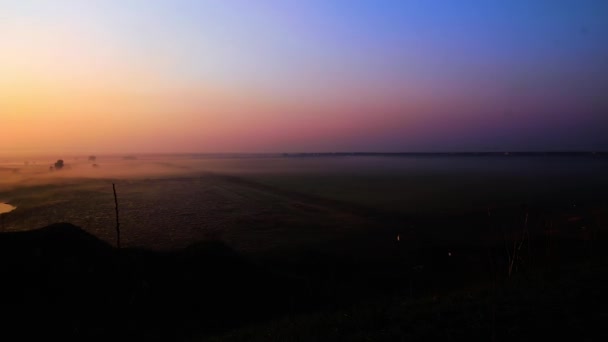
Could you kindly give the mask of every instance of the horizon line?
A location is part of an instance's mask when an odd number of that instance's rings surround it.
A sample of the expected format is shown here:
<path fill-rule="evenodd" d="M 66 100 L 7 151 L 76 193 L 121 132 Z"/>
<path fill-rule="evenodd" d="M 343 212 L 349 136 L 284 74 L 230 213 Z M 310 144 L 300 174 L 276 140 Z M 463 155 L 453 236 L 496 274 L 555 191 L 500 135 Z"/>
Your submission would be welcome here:
<path fill-rule="evenodd" d="M 555 150 L 551 151 L 531 150 L 521 150 L 511 151 L 507 150 L 499 151 L 494 150 L 490 151 L 440 151 L 390 152 L 374 151 L 370 152 L 358 151 L 317 152 L 104 152 L 100 153 L 80 152 L 69 152 L 65 153 L 47 152 L 0 152 L 0 156 L 20 155 L 24 156 L 31 155 L 54 155 L 75 157 L 76 156 L 92 156 L 90 155 L 106 156 L 110 155 L 114 156 L 118 155 L 127 157 L 131 156 L 158 155 L 274 155 L 289 156 L 322 155 L 547 155 L 570 154 L 568 155 L 583 154 L 597 155 L 600 154 L 608 154 L 608 150 Z"/>

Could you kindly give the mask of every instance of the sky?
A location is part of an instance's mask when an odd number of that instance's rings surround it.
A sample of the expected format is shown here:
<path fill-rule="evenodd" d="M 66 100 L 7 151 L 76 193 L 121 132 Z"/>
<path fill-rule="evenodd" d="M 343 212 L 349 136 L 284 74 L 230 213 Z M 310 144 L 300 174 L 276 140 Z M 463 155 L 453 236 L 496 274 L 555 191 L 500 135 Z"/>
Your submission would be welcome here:
<path fill-rule="evenodd" d="M 0 153 L 54 152 L 59 153 L 213 153 L 335 152 L 512 151 L 608 150 L 608 1 L 602 0 L 394 0 L 199 0 L 56 0 L 0 0 Z"/>

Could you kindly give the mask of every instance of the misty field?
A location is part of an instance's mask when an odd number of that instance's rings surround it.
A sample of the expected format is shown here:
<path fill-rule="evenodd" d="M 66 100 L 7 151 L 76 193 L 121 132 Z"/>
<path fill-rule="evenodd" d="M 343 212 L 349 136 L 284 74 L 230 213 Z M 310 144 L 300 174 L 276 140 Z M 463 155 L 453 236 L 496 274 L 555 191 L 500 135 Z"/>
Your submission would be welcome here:
<path fill-rule="evenodd" d="M 162 250 L 181 248 L 197 242 L 211 239 L 223 241 L 239 253 L 254 255 L 281 255 L 302 253 L 341 254 L 358 258 L 392 258 L 394 251 L 388 252 L 400 234 L 401 239 L 417 239 L 417 243 L 446 245 L 463 243 L 478 244 L 492 232 L 485 221 L 488 212 L 505 213 L 498 224 L 505 232 L 521 228 L 522 205 L 547 214 L 605 205 L 608 192 L 608 161 L 604 158 L 570 157 L 527 158 L 523 157 L 320 157 L 147 155 L 136 159 L 113 156 L 99 156 L 97 168 L 84 158 L 66 159 L 66 169 L 49 171 L 46 163 L 4 163 L 3 189 L 0 199 L 18 207 L 14 212 L 4 215 L 3 231 L 33 230 L 56 222 L 69 222 L 110 243 L 115 244 L 115 217 L 112 184 L 116 185 L 119 204 L 122 246 Z"/>
<path fill-rule="evenodd" d="M 162 249 L 178 248 L 211 237 L 222 239 L 241 252 L 294 249 L 298 246 L 308 247 L 371 232 L 393 239 L 392 233 L 409 228 L 414 220 L 420 229 L 437 229 L 426 218 L 434 219 L 456 215 L 483 215 L 488 210 L 524 206 L 565 208 L 587 203 L 603 204 L 608 193 L 608 162 L 607 158 L 573 157 L 332 157 L 231 156 L 146 155 L 135 158 L 102 155 L 94 162 L 100 165 L 95 168 L 85 157 L 66 159 L 65 170 L 48 171 L 48 162 L 3 162 L 0 199 L 16 206 L 17 210 L 5 216 L 4 231 L 30 230 L 57 222 L 70 222 L 109 242 L 113 242 L 115 219 L 112 183 L 117 184 L 123 245 Z"/>
<path fill-rule="evenodd" d="M 30 293 L 61 284 L 70 290 L 47 297 L 28 296 L 28 303 L 54 310 L 53 299 L 67 305 L 74 324 L 83 336 L 96 336 L 101 322 L 116 320 L 125 324 L 104 328 L 103 333 L 127 332 L 138 339 L 143 336 L 202 337 L 219 334 L 219 340 L 261 340 L 270 335 L 299 341 L 331 336 L 357 340 L 367 336 L 388 340 L 406 331 L 419 340 L 431 336 L 489 336 L 493 329 L 503 336 L 521 337 L 541 326 L 553 326 L 557 320 L 587 328 L 601 325 L 582 324 L 575 307 L 595 303 L 608 279 L 604 278 L 608 250 L 607 159 L 588 157 L 445 157 L 315 156 L 301 157 L 267 156 L 170 156 L 146 155 L 133 158 L 98 156 L 94 164 L 85 157 L 65 159 L 64 169 L 50 171 L 51 158 L 36 162 L 0 161 L 0 200 L 18 208 L 2 216 L 1 252 L 5 257 L 5 270 L 16 277 L 5 285 L 7 291 Z M 115 249 L 115 208 L 112 184 L 117 186 L 122 250 Z M 566 313 L 559 317 L 538 316 L 538 310 L 549 310 L 558 303 Z M 42 315 L 38 321 L 68 331 L 72 328 Z M 116 305 L 124 314 L 107 318 Z M 14 308 L 28 308 L 15 298 Z M 51 301 L 47 307 L 36 302 L 42 299 Z M 585 287 L 571 297 L 572 288 Z M 76 226 L 51 224 L 66 221 Z M 498 324 L 491 318 L 497 309 Z M 98 303 L 89 306 L 82 298 Z M 108 288 L 116 297 L 107 297 Z"/>

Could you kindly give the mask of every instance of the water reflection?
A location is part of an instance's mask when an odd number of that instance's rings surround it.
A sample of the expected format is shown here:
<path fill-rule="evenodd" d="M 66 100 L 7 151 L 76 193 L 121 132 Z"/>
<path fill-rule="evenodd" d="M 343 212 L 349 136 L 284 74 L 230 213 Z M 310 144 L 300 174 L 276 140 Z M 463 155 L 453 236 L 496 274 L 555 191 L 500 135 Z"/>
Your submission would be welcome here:
<path fill-rule="evenodd" d="M 8 213 L 16 209 L 16 207 L 6 203 L 0 203 L 0 214 L 3 214 Z"/>

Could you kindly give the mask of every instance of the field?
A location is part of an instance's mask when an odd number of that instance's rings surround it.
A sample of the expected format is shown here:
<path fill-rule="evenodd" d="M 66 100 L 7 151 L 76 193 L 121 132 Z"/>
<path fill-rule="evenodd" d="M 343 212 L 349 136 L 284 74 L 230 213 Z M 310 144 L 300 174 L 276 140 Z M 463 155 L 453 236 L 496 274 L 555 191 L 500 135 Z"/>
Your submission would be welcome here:
<path fill-rule="evenodd" d="M 160 248 L 182 247 L 209 234 L 219 234 L 245 249 L 260 247 L 284 240 L 288 244 L 329 237 L 335 233 L 355 232 L 364 226 L 382 230 L 387 219 L 393 224 L 403 225 L 414 216 L 430 216 L 479 213 L 492 209 L 525 205 L 539 207 L 566 207 L 588 203 L 600 204 L 606 199 L 608 164 L 607 158 L 518 158 L 471 158 L 421 157 L 417 158 L 381 157 L 320 157 L 316 158 L 240 157 L 145 156 L 133 161 L 110 156 L 106 160 L 99 158 L 100 168 L 92 169 L 90 163 L 81 159 L 66 163 L 71 169 L 50 172 L 43 166 L 32 166 L 4 167 L 0 200 L 6 200 L 20 208 L 5 219 L 7 231 L 31 229 L 56 222 L 71 222 L 108 241 L 112 239 L 114 220 L 113 182 L 117 186 L 125 243 L 129 246 Z"/>
<path fill-rule="evenodd" d="M 172 253 L 202 242 L 219 241 L 236 254 L 267 272 L 296 281 L 298 290 L 292 292 L 290 314 L 310 312 L 293 323 L 294 328 L 286 329 L 280 318 L 286 311 L 277 310 L 269 315 L 279 319 L 268 327 L 245 330 L 227 338 L 247 340 L 260 329 L 268 329 L 278 334 L 299 335 L 328 316 L 336 325 L 353 324 L 338 318 L 352 314 L 367 317 L 381 305 L 398 319 L 417 313 L 379 302 L 387 300 L 432 302 L 432 298 L 468 291 L 481 291 L 509 279 L 534 274 L 535 281 L 544 274 L 579 261 L 604 260 L 607 224 L 608 162 L 605 158 L 573 157 L 524 158 L 490 157 L 366 157 L 198 156 L 140 156 L 136 159 L 113 156 L 98 156 L 96 169 L 84 158 L 66 160 L 65 170 L 48 171 L 48 162 L 27 163 L 7 162 L 1 165 L 0 198 L 18 208 L 3 216 L 2 229 L 6 233 L 31 231 L 58 222 L 68 222 L 110 245 L 116 244 L 113 183 L 117 189 L 122 248 L 129 250 L 145 250 L 155 253 Z M 490 323 L 485 315 L 480 324 L 486 329 Z M 193 329 L 192 337 L 206 333 Z M 474 295 L 474 302 L 487 297 Z M 362 322 L 364 329 L 377 329 Z M 604 263 L 592 266 L 603 270 Z"/>

